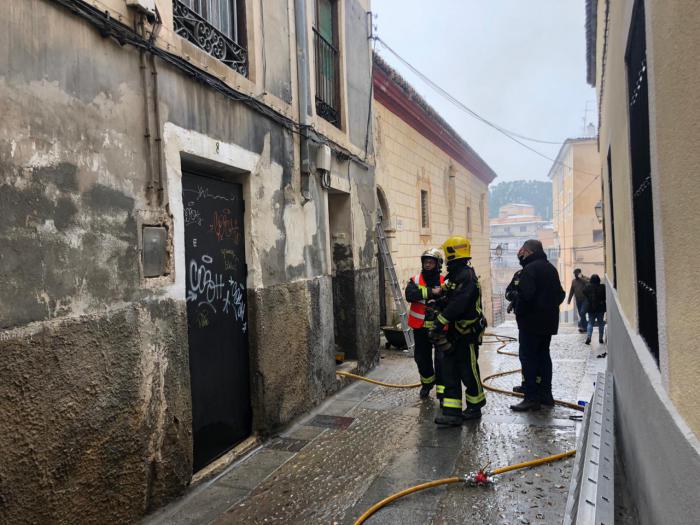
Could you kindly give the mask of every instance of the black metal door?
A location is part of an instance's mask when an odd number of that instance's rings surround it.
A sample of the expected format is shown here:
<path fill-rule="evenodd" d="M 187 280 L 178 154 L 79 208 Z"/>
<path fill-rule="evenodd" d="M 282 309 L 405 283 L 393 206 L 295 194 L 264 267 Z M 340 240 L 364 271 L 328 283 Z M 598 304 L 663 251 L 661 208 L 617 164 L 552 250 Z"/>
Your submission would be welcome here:
<path fill-rule="evenodd" d="M 197 471 L 250 435 L 252 418 L 249 381 L 249 363 L 247 333 L 246 278 L 243 219 L 244 204 L 241 185 L 185 172 L 182 178 L 185 233 L 186 279 L 189 349 L 193 422 L 194 460 L 193 469 Z"/>

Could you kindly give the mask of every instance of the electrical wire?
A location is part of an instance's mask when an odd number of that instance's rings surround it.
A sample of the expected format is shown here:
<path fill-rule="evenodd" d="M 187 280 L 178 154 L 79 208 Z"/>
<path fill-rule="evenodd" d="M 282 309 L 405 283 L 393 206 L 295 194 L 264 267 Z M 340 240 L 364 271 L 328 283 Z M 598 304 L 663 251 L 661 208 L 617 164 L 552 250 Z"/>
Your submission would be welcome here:
<path fill-rule="evenodd" d="M 561 145 L 563 141 L 553 141 L 534 138 L 523 135 L 507 129 L 490 121 L 467 106 L 438 85 L 412 65 L 407 60 L 402 57 L 385 42 L 379 37 L 375 35 L 374 39 L 417 75 L 434 89 L 439 92 L 451 102 L 455 104 L 475 118 L 495 129 L 509 135 L 517 137 L 521 139 L 533 142 L 555 145 Z"/>
<path fill-rule="evenodd" d="M 516 143 L 543 158 L 553 163 L 573 170 L 573 168 L 567 164 L 542 153 L 529 145 L 521 141 L 524 140 L 546 144 L 560 145 L 565 142 L 560 141 L 556 142 L 537 139 L 510 131 L 494 123 L 483 117 L 467 106 L 433 81 L 400 55 L 384 41 L 379 36 L 374 36 L 374 39 L 422 80 L 450 102 L 458 108 L 485 124 L 494 129 Z M 582 170 L 577 171 L 594 175 L 596 174 Z"/>
<path fill-rule="evenodd" d="M 369 168 L 367 162 L 333 140 L 320 134 L 311 126 L 305 126 L 298 123 L 283 113 L 271 107 L 254 97 L 241 92 L 231 87 L 223 80 L 195 65 L 188 60 L 158 47 L 124 24 L 116 20 L 109 15 L 109 9 L 99 0 L 92 1 L 106 7 L 104 11 L 78 0 L 53 0 L 58 4 L 92 24 L 104 38 L 110 38 L 121 46 L 128 45 L 147 52 L 157 57 L 197 81 L 235 101 L 241 102 L 293 133 L 301 134 L 305 131 L 312 136 L 306 136 L 317 143 L 328 143 L 344 155 L 365 168 Z M 162 29 L 168 31 L 167 27 Z"/>

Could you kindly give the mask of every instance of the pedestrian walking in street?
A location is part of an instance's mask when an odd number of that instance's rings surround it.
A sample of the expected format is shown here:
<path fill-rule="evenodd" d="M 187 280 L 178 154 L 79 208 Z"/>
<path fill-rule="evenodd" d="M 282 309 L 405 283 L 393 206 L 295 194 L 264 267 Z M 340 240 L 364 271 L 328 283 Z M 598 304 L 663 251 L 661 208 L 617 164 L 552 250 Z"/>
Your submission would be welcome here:
<path fill-rule="evenodd" d="M 525 242 L 518 252 L 518 257 L 523 268 L 518 275 L 517 283 L 511 291 L 510 295 L 514 308 L 519 331 L 519 353 L 524 379 L 524 401 L 510 407 L 515 411 L 538 410 L 542 404 L 553 406 L 554 402 L 552 394 L 552 365 L 550 351 L 551 336 L 558 332 L 559 316 L 559 306 L 567 296 L 561 286 L 557 270 L 548 260 L 540 241 L 531 238 Z"/>
<path fill-rule="evenodd" d="M 433 359 L 433 344 L 429 337 L 429 330 L 435 326 L 434 320 L 426 319 L 427 311 L 426 303 L 440 295 L 440 288 L 444 281 L 441 271 L 443 261 L 441 252 L 435 247 L 424 252 L 421 257 L 421 271 L 410 279 L 405 290 L 405 298 L 411 304 L 408 316 L 408 324 L 413 329 L 415 346 L 414 351 L 414 358 L 417 365 L 422 386 L 419 394 L 421 399 L 428 398 L 431 390 L 435 386 L 438 399 L 442 398 L 444 391 L 444 386 L 441 377 L 440 357 L 436 351 Z"/>
<path fill-rule="evenodd" d="M 599 343 L 604 344 L 604 333 L 606 306 L 606 292 L 605 285 L 601 283 L 601 278 L 596 274 L 591 275 L 589 284 L 585 287 L 584 292 L 587 300 L 588 308 L 588 315 L 587 336 L 585 344 L 590 345 L 594 327 L 596 323 L 599 328 Z"/>
<path fill-rule="evenodd" d="M 436 348 L 442 352 L 442 372 L 445 385 L 442 413 L 435 418 L 435 424 L 453 426 L 461 425 L 464 420 L 475 420 L 481 418 L 481 409 L 485 404 L 486 398 L 481 381 L 478 360 L 478 350 L 487 323 L 482 313 L 481 290 L 477 274 L 471 265 L 471 255 L 470 240 L 460 236 L 452 236 L 441 246 L 447 262 L 447 274 L 443 289 L 444 297 L 440 305 L 442 311 L 437 315 L 435 327 L 431 330 L 431 337 L 436 343 Z M 466 408 L 462 413 L 462 383 L 465 388 Z M 444 326 L 448 328 L 447 334 L 443 330 Z"/>
<path fill-rule="evenodd" d="M 584 293 L 585 288 L 589 282 L 589 279 L 584 276 L 580 268 L 574 269 L 574 278 L 571 283 L 567 301 L 567 305 L 571 303 L 572 297 L 575 298 L 575 305 L 579 316 L 578 329 L 580 333 L 585 333 L 587 329 L 587 304 L 586 297 Z"/>

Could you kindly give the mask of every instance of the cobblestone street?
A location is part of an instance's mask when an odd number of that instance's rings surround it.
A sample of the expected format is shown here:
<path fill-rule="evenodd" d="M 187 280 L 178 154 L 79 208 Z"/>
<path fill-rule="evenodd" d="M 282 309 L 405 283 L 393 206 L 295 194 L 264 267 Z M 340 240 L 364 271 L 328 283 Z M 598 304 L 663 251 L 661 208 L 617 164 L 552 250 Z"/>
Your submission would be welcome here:
<path fill-rule="evenodd" d="M 432 422 L 438 408 L 436 400 L 419 401 L 417 390 L 390 389 L 356 381 L 282 433 L 213 479 L 192 489 L 184 498 L 149 519 L 147 523 L 190 524 L 289 523 L 350 524 L 372 504 L 395 492 L 422 482 L 468 473 L 488 464 L 493 468 L 561 452 L 575 447 L 577 428 L 570 409 L 558 407 L 534 413 L 515 414 L 508 408 L 515 398 L 490 392 L 482 420 L 465 424 L 460 428 L 439 428 Z M 568 491 L 572 458 L 540 467 L 505 474 L 490 487 L 467 488 L 461 484 L 438 487 L 405 497 L 376 513 L 367 523 L 439 524 L 456 523 L 558 523 L 562 520 Z M 552 343 L 555 398 L 573 401 L 590 398 L 595 372 L 604 369 L 606 359 L 596 359 L 598 346 L 587 347 L 573 328 L 565 327 Z M 415 382 L 417 376 L 413 360 L 402 352 L 384 350 L 381 364 L 368 376 L 395 383 Z M 497 343 L 482 346 L 480 360 L 482 376 L 519 367 L 517 358 L 496 354 Z M 495 386 L 511 387 L 519 378 L 518 374 L 494 380 Z M 504 324 L 495 332 L 506 335 L 516 335 L 514 325 Z M 510 343 L 504 350 L 517 352 L 517 343 Z"/>

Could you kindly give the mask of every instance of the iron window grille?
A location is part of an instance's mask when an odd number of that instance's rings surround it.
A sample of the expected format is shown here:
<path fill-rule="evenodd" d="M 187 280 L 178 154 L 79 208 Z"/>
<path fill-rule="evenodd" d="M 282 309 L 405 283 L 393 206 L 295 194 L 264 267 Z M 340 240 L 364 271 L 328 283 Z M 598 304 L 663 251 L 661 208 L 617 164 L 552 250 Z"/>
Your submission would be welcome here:
<path fill-rule="evenodd" d="M 633 221 L 635 237 L 635 258 L 637 277 L 639 331 L 658 364 L 659 356 L 654 227 L 651 175 L 647 70 L 644 2 L 637 0 L 635 3 L 626 57 L 628 88 L 630 143 L 632 177 Z"/>
<path fill-rule="evenodd" d="M 428 192 L 422 189 L 420 194 L 421 214 L 421 228 L 425 229 L 429 228 L 430 224 L 429 217 L 429 213 Z"/>
<path fill-rule="evenodd" d="M 340 128 L 339 79 L 339 54 L 337 40 L 337 21 L 336 2 L 332 0 L 316 0 L 316 24 L 313 29 L 315 60 L 315 86 L 316 90 L 315 101 L 317 115 L 323 118 L 335 126 Z"/>
<path fill-rule="evenodd" d="M 185 38 L 242 75 L 247 76 L 248 72 L 248 58 L 247 51 L 241 43 L 244 39 L 245 27 L 244 13 L 239 0 L 173 0 L 174 29 L 177 34 Z"/>

